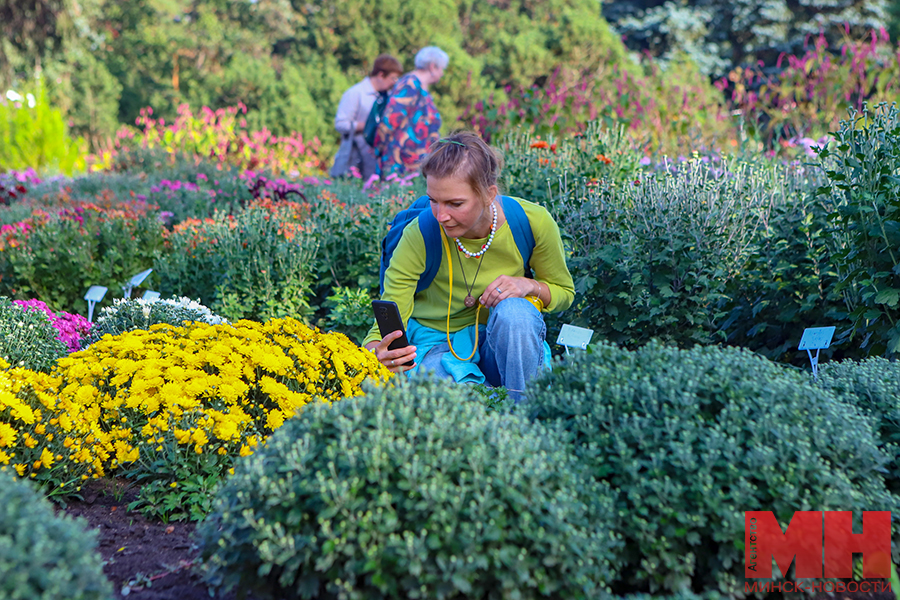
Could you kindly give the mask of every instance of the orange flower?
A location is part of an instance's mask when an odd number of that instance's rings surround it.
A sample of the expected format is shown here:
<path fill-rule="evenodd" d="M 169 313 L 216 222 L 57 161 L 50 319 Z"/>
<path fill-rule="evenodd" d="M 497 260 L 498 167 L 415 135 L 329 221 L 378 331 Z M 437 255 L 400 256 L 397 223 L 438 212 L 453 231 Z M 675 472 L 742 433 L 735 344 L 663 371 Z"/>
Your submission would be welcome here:
<path fill-rule="evenodd" d="M 611 159 L 602 154 L 598 154 L 595 158 L 599 161 L 603 162 L 603 163 L 608 165 L 612 163 Z"/>
<path fill-rule="evenodd" d="M 550 147 L 550 146 L 547 141 L 539 140 L 535 142 L 533 142 L 530 146 L 531 148 L 544 149 L 546 149 Z"/>

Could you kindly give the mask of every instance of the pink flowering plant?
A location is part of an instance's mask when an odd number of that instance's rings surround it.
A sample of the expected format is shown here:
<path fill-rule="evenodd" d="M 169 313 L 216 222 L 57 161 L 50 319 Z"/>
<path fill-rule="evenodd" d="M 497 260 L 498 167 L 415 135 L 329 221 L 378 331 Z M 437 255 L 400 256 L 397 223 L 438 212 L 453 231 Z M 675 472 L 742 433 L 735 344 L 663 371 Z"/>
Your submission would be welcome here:
<path fill-rule="evenodd" d="M 86 318 L 80 315 L 63 312 L 54 312 L 42 301 L 35 299 L 29 300 L 17 300 L 13 302 L 25 309 L 44 313 L 58 332 L 57 339 L 64 344 L 70 353 L 80 349 L 82 339 L 89 335 L 92 325 Z"/>
<path fill-rule="evenodd" d="M 167 124 L 164 118 L 154 119 L 152 107 L 142 109 L 136 121 L 137 128 L 123 127 L 103 150 L 89 158 L 88 162 L 92 170 L 103 170 L 113 168 L 120 154 L 134 148 L 161 149 L 174 161 L 178 155 L 193 158 L 194 162 L 213 161 L 221 171 L 235 166 L 240 170 L 264 170 L 287 175 L 293 178 L 320 172 L 323 164 L 319 155 L 321 145 L 318 139 L 306 140 L 297 132 L 284 136 L 277 136 L 264 127 L 260 130 L 250 130 L 246 118 L 247 107 L 243 103 L 239 105 L 215 110 L 203 106 L 196 116 L 187 104 L 180 104 L 175 122 Z"/>
<path fill-rule="evenodd" d="M 730 101 L 741 114 L 751 133 L 763 136 L 768 147 L 803 148 L 809 156 L 811 145 L 822 145 L 824 135 L 839 128 L 840 121 L 847 118 L 849 108 L 859 112 L 867 101 L 870 105 L 896 100 L 900 91 L 900 48 L 892 43 L 884 28 L 872 32 L 863 40 L 854 40 L 846 37 L 838 48 L 831 48 L 823 35 L 809 39 L 803 56 L 781 55 L 776 63 L 777 73 L 765 72 L 762 63 L 746 69 L 738 68 L 715 84 L 719 89 L 730 93 Z"/>
<path fill-rule="evenodd" d="M 716 137 L 722 137 L 730 127 L 725 106 L 712 88 L 701 84 L 670 82 L 701 81 L 686 67 L 681 67 L 688 72 L 663 76 L 652 62 L 645 62 L 644 72 L 616 65 L 597 70 L 574 74 L 557 71 L 543 85 L 517 89 L 508 86 L 502 94 L 493 94 L 467 108 L 459 118 L 466 126 L 476 129 L 488 140 L 517 129 L 542 137 L 582 134 L 589 122 L 599 120 L 614 129 L 622 125 L 633 139 L 633 144 L 647 150 L 673 153 L 684 152 L 695 147 L 700 143 L 711 144 Z"/>

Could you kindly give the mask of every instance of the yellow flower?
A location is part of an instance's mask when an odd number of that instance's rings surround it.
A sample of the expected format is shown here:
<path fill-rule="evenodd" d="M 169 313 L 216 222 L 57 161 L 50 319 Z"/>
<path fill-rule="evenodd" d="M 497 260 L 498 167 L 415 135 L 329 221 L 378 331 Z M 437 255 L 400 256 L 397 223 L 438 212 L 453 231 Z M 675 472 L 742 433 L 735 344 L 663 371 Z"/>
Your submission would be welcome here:
<path fill-rule="evenodd" d="M 197 429 L 192 432 L 190 439 L 199 447 L 201 447 L 208 443 L 208 439 L 207 435 L 205 431 L 201 429 Z"/>
<path fill-rule="evenodd" d="M 27 465 L 23 464 L 15 464 L 14 467 L 17 473 L 20 477 L 24 477 L 27 467 Z"/>
<path fill-rule="evenodd" d="M 284 413 L 276 409 L 269 412 L 267 416 L 267 426 L 273 431 L 279 428 L 283 425 L 284 421 Z"/>
<path fill-rule="evenodd" d="M 177 442 L 180 444 L 186 444 L 190 442 L 191 438 L 191 432 L 188 430 L 184 430 L 176 428 L 173 432 Z"/>
<path fill-rule="evenodd" d="M 11 426 L 9 424 L 0 422 L 0 448 L 9 447 L 11 448 L 15 444 L 17 436 L 16 430 Z"/>
<path fill-rule="evenodd" d="M 47 448 L 43 448 L 40 457 L 40 462 L 45 468 L 50 469 L 54 463 L 55 459 L 53 453 L 48 450 Z"/>

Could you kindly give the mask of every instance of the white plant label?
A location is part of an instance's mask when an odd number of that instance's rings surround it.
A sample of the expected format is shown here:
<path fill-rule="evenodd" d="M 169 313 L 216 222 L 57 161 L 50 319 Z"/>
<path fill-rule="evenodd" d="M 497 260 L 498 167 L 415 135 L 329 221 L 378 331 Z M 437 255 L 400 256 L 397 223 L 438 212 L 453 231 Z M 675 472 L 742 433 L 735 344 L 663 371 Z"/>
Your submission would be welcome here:
<path fill-rule="evenodd" d="M 579 327 L 568 324 L 564 324 L 562 327 L 558 337 L 556 343 L 564 346 L 585 349 L 590 342 L 593 334 L 593 330 Z"/>
<path fill-rule="evenodd" d="M 97 303 L 102 301 L 109 288 L 102 286 L 94 285 L 89 288 L 84 298 L 88 303 L 88 321 L 92 323 L 92 318 L 95 307 Z"/>
<path fill-rule="evenodd" d="M 833 326 L 829 327 L 809 328 L 805 329 L 799 345 L 799 350 L 815 350 L 829 348 L 836 328 Z"/>

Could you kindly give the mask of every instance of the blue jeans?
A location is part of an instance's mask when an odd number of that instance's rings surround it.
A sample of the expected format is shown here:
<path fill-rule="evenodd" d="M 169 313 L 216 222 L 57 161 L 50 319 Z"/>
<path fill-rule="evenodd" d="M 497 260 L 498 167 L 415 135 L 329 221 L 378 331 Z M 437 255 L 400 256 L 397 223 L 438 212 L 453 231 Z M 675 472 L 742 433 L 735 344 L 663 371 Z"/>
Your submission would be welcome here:
<path fill-rule="evenodd" d="M 503 386 L 508 389 L 509 396 L 517 403 L 522 400 L 526 383 L 540 372 L 544 364 L 544 343 L 546 327 L 542 316 L 532 303 L 523 298 L 508 298 L 500 302 L 491 312 L 485 333 L 479 340 L 480 368 L 489 384 L 494 387 Z M 421 361 L 419 372 L 434 371 L 438 377 L 451 378 L 441 365 L 441 357 L 450 350 L 446 342 L 432 348 Z"/>

